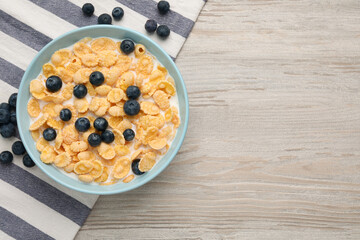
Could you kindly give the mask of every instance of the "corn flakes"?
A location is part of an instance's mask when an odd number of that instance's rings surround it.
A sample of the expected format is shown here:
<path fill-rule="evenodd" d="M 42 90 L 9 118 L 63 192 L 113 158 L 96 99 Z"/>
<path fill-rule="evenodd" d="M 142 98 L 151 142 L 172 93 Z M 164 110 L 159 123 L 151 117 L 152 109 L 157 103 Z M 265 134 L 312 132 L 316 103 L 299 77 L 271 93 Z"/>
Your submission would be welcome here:
<path fill-rule="evenodd" d="M 158 90 L 154 93 L 153 98 L 155 102 L 160 108 L 160 109 L 165 111 L 167 109 L 170 107 L 170 103 L 168 97 L 168 95 L 164 92 L 160 90 Z"/>
<path fill-rule="evenodd" d="M 105 143 L 101 143 L 99 147 L 98 146 L 98 151 L 99 155 L 105 159 L 109 160 L 114 158 L 116 153 L 115 152 L 114 148 L 110 145 Z"/>
<path fill-rule="evenodd" d="M 152 102 L 151 102 L 144 101 L 140 103 L 140 109 L 146 114 L 152 115 L 156 115 L 160 113 L 160 108 Z"/>
<path fill-rule="evenodd" d="M 93 169 L 94 165 L 91 161 L 80 161 L 76 163 L 74 167 L 74 172 L 77 174 L 84 174 L 91 173 L 89 172 Z"/>
<path fill-rule="evenodd" d="M 41 151 L 40 158 L 44 163 L 48 164 L 52 163 L 57 155 L 52 146 L 48 145 L 50 146 L 47 146 Z"/>
<path fill-rule="evenodd" d="M 43 115 L 38 118 L 35 122 L 30 125 L 29 130 L 32 131 L 39 129 L 47 120 L 49 116 L 47 113 L 44 113 Z"/>

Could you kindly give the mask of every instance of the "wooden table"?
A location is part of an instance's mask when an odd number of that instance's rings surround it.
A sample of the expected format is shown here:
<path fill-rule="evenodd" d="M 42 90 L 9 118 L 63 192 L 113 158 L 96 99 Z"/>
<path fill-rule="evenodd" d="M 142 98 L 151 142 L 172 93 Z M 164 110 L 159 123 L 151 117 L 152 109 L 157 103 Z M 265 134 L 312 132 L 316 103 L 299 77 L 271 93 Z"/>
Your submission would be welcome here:
<path fill-rule="evenodd" d="M 287 239 L 360 239 L 360 0 L 209 0 L 176 62 L 183 75 L 188 89 L 190 102 L 190 121 L 186 139 L 178 155 L 167 169 L 152 182 L 136 190 L 119 195 L 101 197 L 76 239 Z"/>

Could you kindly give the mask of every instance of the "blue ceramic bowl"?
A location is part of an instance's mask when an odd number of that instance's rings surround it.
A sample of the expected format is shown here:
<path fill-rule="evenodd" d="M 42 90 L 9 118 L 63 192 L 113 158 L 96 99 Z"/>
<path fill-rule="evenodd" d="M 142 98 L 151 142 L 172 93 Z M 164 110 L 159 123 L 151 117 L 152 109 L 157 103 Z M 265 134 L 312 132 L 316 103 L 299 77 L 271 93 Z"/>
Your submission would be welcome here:
<path fill-rule="evenodd" d="M 22 79 L 18 93 L 17 104 L 17 122 L 20 135 L 23 142 L 28 153 L 40 169 L 57 182 L 67 187 L 81 192 L 95 194 L 113 194 L 125 192 L 136 188 L 150 181 L 163 171 L 170 163 L 177 153 L 183 142 L 187 129 L 189 112 L 187 92 L 184 82 L 179 71 L 173 61 L 165 51 L 156 43 L 147 37 L 135 31 L 123 27 L 108 25 L 94 25 L 73 30 L 55 39 L 48 44 L 37 54 L 28 67 Z M 126 184 L 121 182 L 112 185 L 106 186 L 91 184 L 87 184 L 66 175 L 57 168 L 52 165 L 46 165 L 40 159 L 40 154 L 36 149 L 36 145 L 29 132 L 30 120 L 26 108 L 28 100 L 31 96 L 29 90 L 30 81 L 36 78 L 41 71 L 42 65 L 50 60 L 51 56 L 55 51 L 70 46 L 85 37 L 90 37 L 94 38 L 101 37 L 109 37 L 118 39 L 131 38 L 134 42 L 143 44 L 167 69 L 170 74 L 174 79 L 176 84 L 177 93 L 179 100 L 179 107 L 181 122 L 180 126 L 169 150 L 155 166 L 152 170 L 136 178 L 131 182 Z"/>

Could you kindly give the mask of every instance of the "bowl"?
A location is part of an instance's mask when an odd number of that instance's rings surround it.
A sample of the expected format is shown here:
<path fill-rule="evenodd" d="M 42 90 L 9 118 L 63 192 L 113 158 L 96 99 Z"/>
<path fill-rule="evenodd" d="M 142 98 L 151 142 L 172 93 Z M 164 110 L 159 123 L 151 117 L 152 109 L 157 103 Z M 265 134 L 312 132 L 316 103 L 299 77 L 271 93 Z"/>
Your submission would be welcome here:
<path fill-rule="evenodd" d="M 55 181 L 69 188 L 85 193 L 105 195 L 126 192 L 141 186 L 153 179 L 158 175 L 168 166 L 175 156 L 180 148 L 184 139 L 187 129 L 189 112 L 187 92 L 184 82 L 180 73 L 172 59 L 169 56 L 160 46 L 149 38 L 142 34 L 130 29 L 122 27 L 109 25 L 94 25 L 91 26 L 79 28 L 64 34 L 48 43 L 34 58 L 26 70 L 21 82 L 18 93 L 16 114 L 19 133 L 27 152 L 39 168 Z M 106 185 L 90 184 L 84 183 L 61 172 L 63 170 L 51 165 L 44 164 L 40 159 L 40 154 L 36 148 L 35 142 L 32 138 L 29 130 L 30 122 L 30 118 L 27 112 L 27 103 L 31 96 L 29 89 L 30 81 L 36 78 L 41 73 L 42 65 L 50 60 L 51 56 L 55 51 L 72 45 L 84 37 L 89 37 L 93 38 L 102 37 L 107 37 L 119 39 L 123 39 L 128 38 L 133 40 L 134 42 L 143 44 L 158 60 L 168 71 L 175 81 L 179 103 L 179 111 L 181 122 L 174 139 L 168 151 L 149 172 L 137 177 L 129 183 L 124 183 L 120 182 L 112 185 Z"/>

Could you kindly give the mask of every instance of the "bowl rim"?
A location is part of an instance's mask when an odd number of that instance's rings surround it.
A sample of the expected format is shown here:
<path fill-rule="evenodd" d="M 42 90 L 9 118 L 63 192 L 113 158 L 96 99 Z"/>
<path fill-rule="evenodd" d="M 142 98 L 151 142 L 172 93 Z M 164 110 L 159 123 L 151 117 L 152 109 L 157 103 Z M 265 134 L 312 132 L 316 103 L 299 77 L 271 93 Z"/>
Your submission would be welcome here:
<path fill-rule="evenodd" d="M 165 50 L 157 43 L 145 35 L 137 31 L 125 27 L 112 25 L 92 25 L 74 29 L 65 33 L 52 40 L 41 49 L 32 60 L 26 69 L 21 81 L 18 91 L 18 93 L 24 91 L 25 79 L 27 79 L 31 68 L 42 54 L 51 46 L 64 37 L 77 33 L 77 32 L 92 29 L 114 29 L 129 32 L 147 40 L 157 48 L 158 48 L 165 57 L 165 61 L 168 61 L 174 68 L 176 73 L 179 77 L 179 83 L 184 90 L 185 110 L 185 116 L 184 129 L 180 137 L 178 145 L 177 144 L 166 162 L 158 169 L 141 182 L 138 182 L 132 185 L 125 186 L 122 188 L 116 189 L 104 192 L 97 190 L 90 190 L 68 184 L 55 177 L 47 171 L 37 158 L 35 157 L 27 143 L 23 142 L 27 152 L 41 170 L 54 181 L 70 189 L 89 194 L 106 195 L 117 194 L 133 190 L 149 182 L 161 173 L 172 161 L 178 152 L 183 143 L 187 131 L 189 118 L 189 106 L 187 90 L 184 81 L 180 72 L 173 60 Z M 20 140 L 24 139 L 24 131 L 28 131 L 28 129 L 23 129 L 19 118 L 17 118 L 18 131 L 21 139 Z M 20 101 L 17 101 L 16 111 L 16 115 L 19 116 L 20 108 Z"/>

